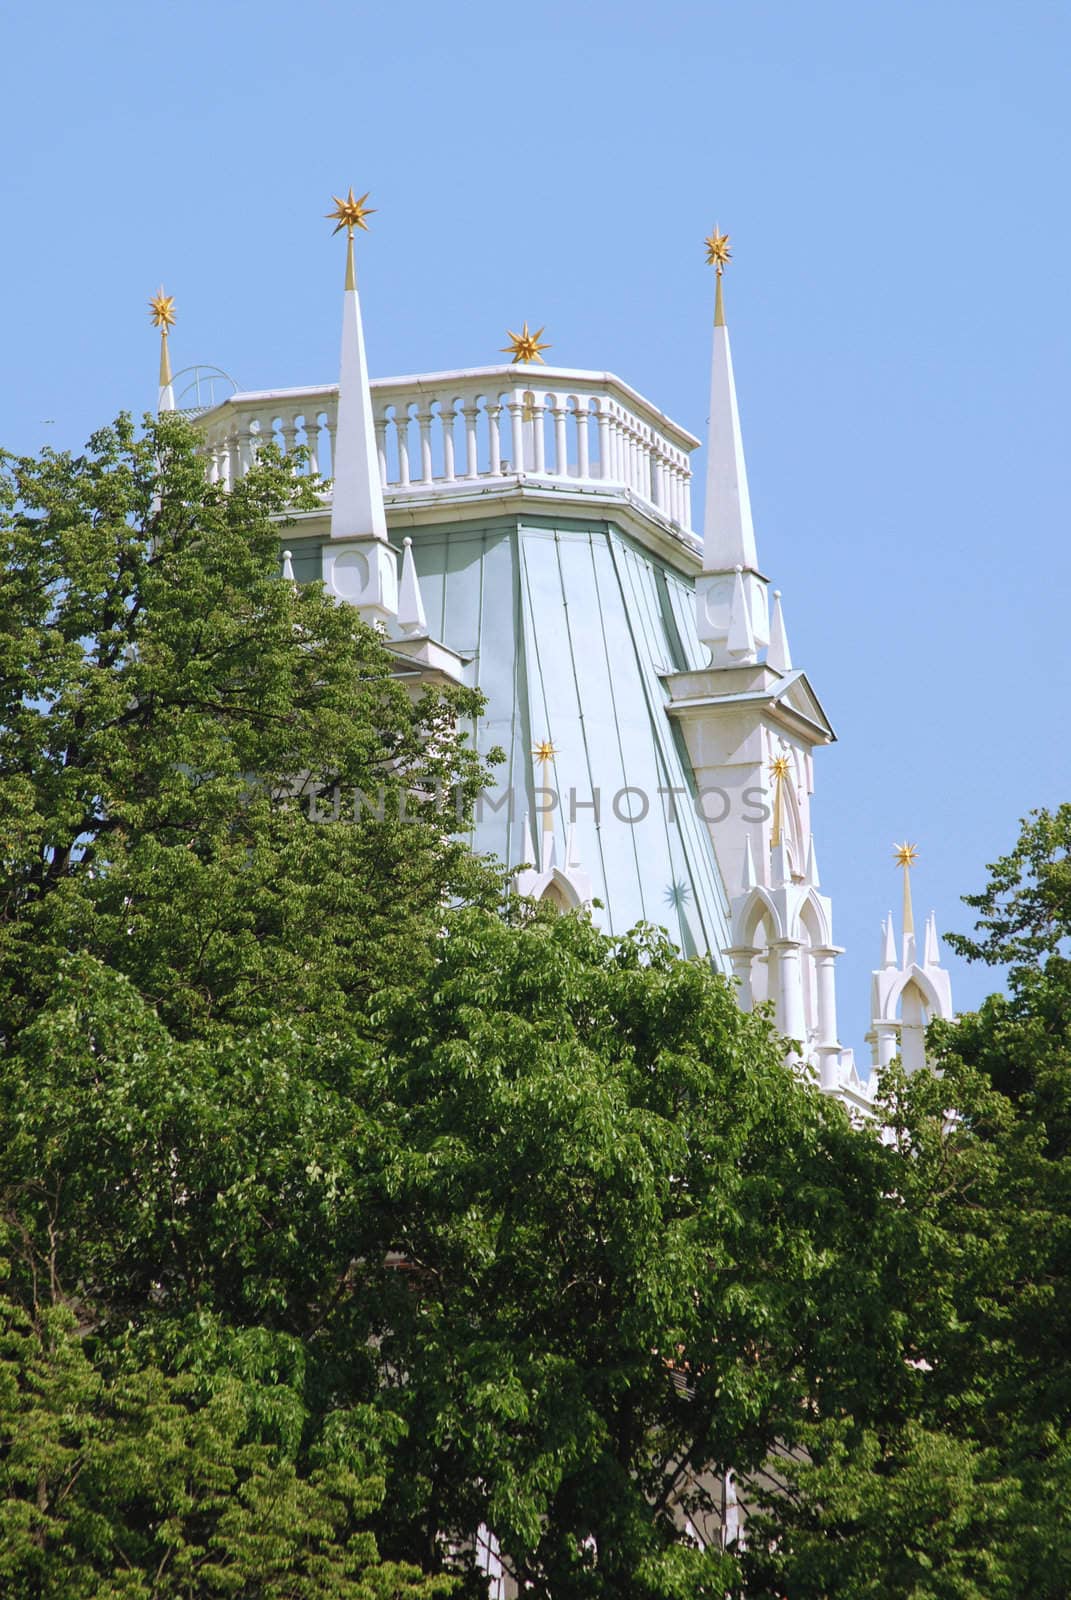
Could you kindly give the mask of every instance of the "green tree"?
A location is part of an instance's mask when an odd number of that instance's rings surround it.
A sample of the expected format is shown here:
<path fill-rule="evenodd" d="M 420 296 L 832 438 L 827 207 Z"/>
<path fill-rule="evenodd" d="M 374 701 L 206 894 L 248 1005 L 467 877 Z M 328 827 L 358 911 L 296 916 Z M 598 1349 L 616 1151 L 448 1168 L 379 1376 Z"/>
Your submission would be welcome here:
<path fill-rule="evenodd" d="M 36 1324 L 8 1303 L 0 1302 L 0 1583 L 9 1600 L 355 1600 L 432 1600 L 449 1592 L 449 1581 L 426 1578 L 412 1567 L 380 1561 L 367 1521 L 382 1499 L 382 1480 L 331 1463 L 313 1467 L 302 1477 L 289 1459 L 250 1438 L 249 1391 L 236 1382 L 222 1383 L 205 1402 L 190 1377 L 169 1378 L 150 1366 L 106 1376 L 95 1368 L 64 1312 L 48 1311 Z"/>
<path fill-rule="evenodd" d="M 775 1442 L 794 1438 L 815 1402 L 846 1413 L 914 1392 L 894 1303 L 905 1236 L 881 1140 L 788 1071 L 767 1018 L 740 1014 L 731 985 L 648 929 L 613 940 L 579 917 L 501 903 L 501 879 L 452 837 L 438 795 L 454 785 L 465 809 L 484 774 L 459 730 L 480 704 L 463 689 L 409 699 L 377 635 L 314 588 L 299 592 L 278 577 L 279 518 L 300 513 L 307 491 L 270 451 L 230 493 L 206 484 L 187 429 L 167 419 L 139 439 L 125 420 L 98 436 L 85 457 L 9 462 L 0 621 L 0 1218 L 6 1240 L 7 1351 L 36 1377 L 4 1402 L 41 1450 L 1 1456 L 18 1509 L 4 1558 L 60 1592 L 92 1535 L 101 1594 L 109 1560 L 168 1564 L 252 1596 L 289 1592 L 251 1586 L 261 1547 L 266 1585 L 296 1563 L 307 1593 L 392 1594 L 382 1562 L 457 1573 L 479 1594 L 469 1543 L 483 1523 L 533 1600 L 718 1600 L 737 1581 L 735 1557 L 697 1539 L 716 1529 L 720 1472 L 757 1473 Z M 384 786 L 384 815 L 331 816 L 334 793 Z M 268 1503 L 292 1507 L 293 1528 L 265 1527 Z M 136 1433 L 146 1436 L 152 1483 L 130 1455 Z M 68 1447 L 93 1470 L 64 1478 Z"/>
<path fill-rule="evenodd" d="M 978 915 L 976 933 L 949 939 L 967 958 L 1007 969 L 1008 992 L 991 996 L 976 1013 L 930 1027 L 929 1042 L 940 1076 L 888 1074 L 884 1105 L 890 1130 L 888 1191 L 898 1197 L 904 1245 L 899 1307 L 912 1379 L 908 1405 L 887 1396 L 878 1406 L 826 1409 L 801 1439 L 810 1454 L 787 1469 L 793 1493 L 770 1500 L 765 1534 L 777 1547 L 754 1555 L 757 1594 L 789 1593 L 801 1600 L 833 1593 L 857 1600 L 1063 1600 L 1071 1586 L 1071 1186 L 1071 805 L 1027 819 L 1015 849 L 992 865 L 986 890 L 965 898 Z"/>
<path fill-rule="evenodd" d="M 15 1030 L 47 1000 L 57 960 L 64 950 L 88 951 L 125 973 L 181 1035 L 221 1022 L 248 1024 L 281 1012 L 345 1016 L 389 975 L 424 960 L 442 898 L 494 894 L 495 880 L 442 825 L 443 806 L 464 816 L 485 774 L 460 729 L 479 712 L 479 696 L 460 688 L 425 693 L 414 702 L 391 673 L 383 641 L 348 607 L 279 580 L 279 520 L 314 503 L 314 489 L 270 448 L 231 490 L 208 483 L 189 427 L 166 416 L 138 435 L 126 417 L 94 436 L 86 454 L 3 460 L 0 545 L 0 1016 Z M 351 814 L 358 790 L 371 800 L 358 826 L 317 826 L 315 817 Z"/>
<path fill-rule="evenodd" d="M 251 1441 L 273 1449 L 305 1480 L 323 1460 L 356 1474 L 382 1473 L 386 1498 L 371 1522 L 384 1557 L 435 1570 L 466 1570 L 465 1543 L 486 1524 L 531 1596 L 721 1597 L 734 1580 L 735 1560 L 695 1541 L 717 1532 L 719 1471 L 755 1471 L 818 1390 L 836 1396 L 883 1393 L 904 1380 L 899 1341 L 886 1322 L 889 1224 L 880 1143 L 787 1070 L 766 1019 L 739 1012 L 730 985 L 650 931 L 613 941 L 580 919 L 543 911 L 512 923 L 480 908 L 448 911 L 434 963 L 406 985 L 380 992 L 370 1025 L 337 1029 L 304 1014 L 197 1039 L 176 1040 L 125 978 L 85 955 L 67 962 L 49 1007 L 22 1031 L 4 1066 L 0 1194 L 12 1239 L 9 1296 L 28 1317 L 61 1306 L 109 1371 L 181 1373 L 205 1403 L 239 1385 Z"/>

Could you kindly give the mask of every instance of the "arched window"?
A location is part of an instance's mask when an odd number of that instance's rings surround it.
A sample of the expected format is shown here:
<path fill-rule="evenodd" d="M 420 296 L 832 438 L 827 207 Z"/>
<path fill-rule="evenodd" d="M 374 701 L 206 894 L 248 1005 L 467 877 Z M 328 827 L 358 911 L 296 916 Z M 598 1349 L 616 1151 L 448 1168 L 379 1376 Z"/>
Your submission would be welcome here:
<path fill-rule="evenodd" d="M 540 897 L 541 903 L 548 903 L 554 906 L 557 910 L 564 911 L 571 909 L 570 903 L 559 884 L 556 880 L 552 880 L 547 886 Z"/>

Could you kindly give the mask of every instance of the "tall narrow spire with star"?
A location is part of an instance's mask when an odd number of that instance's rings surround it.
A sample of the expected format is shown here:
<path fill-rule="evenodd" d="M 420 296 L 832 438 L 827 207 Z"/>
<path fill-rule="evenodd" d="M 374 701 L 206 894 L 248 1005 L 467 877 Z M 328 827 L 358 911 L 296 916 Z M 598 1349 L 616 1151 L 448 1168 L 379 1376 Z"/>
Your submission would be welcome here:
<path fill-rule="evenodd" d="M 715 267 L 716 286 L 712 352 L 704 524 L 703 572 L 696 584 L 697 620 L 700 638 L 711 647 L 715 667 L 753 665 L 770 639 L 766 581 L 759 572 L 728 330 L 726 326 L 722 277 L 730 258 L 729 235 L 715 229 L 705 241 L 707 264 Z"/>
<path fill-rule="evenodd" d="M 906 841 L 893 847 L 896 862 L 903 872 L 903 922 L 904 960 L 907 965 L 914 957 L 915 930 L 914 926 L 910 874 L 918 858 L 917 846 Z"/>
<path fill-rule="evenodd" d="M 161 339 L 157 414 L 176 410 L 174 397 L 168 339 L 169 329 L 175 324 L 174 297 L 166 295 L 162 285 L 159 290 L 149 301 L 152 325 L 160 330 Z"/>
<path fill-rule="evenodd" d="M 335 206 L 327 218 L 336 222 L 335 232 L 347 231 L 347 253 L 336 431 L 334 445 L 331 538 L 373 537 L 386 542 L 387 532 L 373 418 L 367 362 L 355 270 L 354 228 L 367 231 L 366 217 L 373 212 L 366 204 L 368 194 L 355 199 L 352 186 L 346 197 L 334 196 Z"/>
<path fill-rule="evenodd" d="M 757 555 L 729 337 L 725 319 L 722 280 L 725 266 L 730 260 L 729 236 L 716 230 L 705 240 L 708 264 L 716 268 L 716 284 L 704 522 L 704 566 L 711 571 L 732 570 L 738 563 L 747 568 L 757 568 Z"/>

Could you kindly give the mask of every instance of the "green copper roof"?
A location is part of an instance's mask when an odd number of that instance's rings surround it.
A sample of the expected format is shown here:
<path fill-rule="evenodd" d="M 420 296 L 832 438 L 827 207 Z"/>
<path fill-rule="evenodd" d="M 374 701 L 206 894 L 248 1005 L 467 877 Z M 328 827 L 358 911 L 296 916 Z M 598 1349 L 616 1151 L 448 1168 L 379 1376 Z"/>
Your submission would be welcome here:
<path fill-rule="evenodd" d="M 599 919 L 611 931 L 622 931 L 642 919 L 664 925 L 687 953 L 718 952 L 728 944 L 725 900 L 706 825 L 695 812 L 694 777 L 665 707 L 662 672 L 702 667 L 708 656 L 694 633 L 692 585 L 608 521 L 526 518 L 411 529 L 430 634 L 471 660 L 470 674 L 489 702 L 475 735 L 482 751 L 499 744 L 506 753 L 475 831 L 473 844 L 513 866 L 525 858 L 524 825 L 527 812 L 538 852 L 544 821 L 535 808 L 534 788 L 542 783 L 542 770 L 531 754 L 533 745 L 548 739 L 557 752 L 546 779 L 559 801 L 552 813 L 557 863 L 564 864 L 571 810 L 575 819 L 573 854 L 603 906 Z"/>

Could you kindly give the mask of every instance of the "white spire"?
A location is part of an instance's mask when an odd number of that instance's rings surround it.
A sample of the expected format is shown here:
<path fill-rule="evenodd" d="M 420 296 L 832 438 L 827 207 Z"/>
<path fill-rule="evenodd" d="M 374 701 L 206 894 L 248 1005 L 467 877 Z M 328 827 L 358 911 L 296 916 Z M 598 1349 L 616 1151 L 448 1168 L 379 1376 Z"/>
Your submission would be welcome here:
<path fill-rule="evenodd" d="M 781 600 L 781 590 L 774 590 L 774 605 L 771 623 L 770 640 L 767 656 L 767 664 L 782 674 L 791 670 L 792 662 L 784 621 Z"/>
<path fill-rule="evenodd" d="M 936 967 L 940 965 L 939 945 L 936 924 L 935 912 L 931 911 L 926 921 L 924 947 L 923 964 L 924 968 Z"/>
<path fill-rule="evenodd" d="M 404 550 L 398 601 L 397 622 L 403 634 L 410 636 L 422 636 L 427 634 L 427 622 L 414 558 L 412 552 L 412 539 L 408 536 L 403 540 Z"/>
<path fill-rule="evenodd" d="M 882 951 L 880 964 L 882 968 L 895 968 L 898 964 L 893 917 L 891 911 L 882 925 Z"/>
<path fill-rule="evenodd" d="M 712 359 L 704 525 L 704 569 L 708 571 L 729 571 L 739 564 L 746 568 L 757 569 L 757 555 L 728 331 L 724 318 L 720 267 L 718 269 Z"/>
<path fill-rule="evenodd" d="M 820 887 L 820 881 L 817 864 L 813 831 L 810 835 L 806 871 L 806 878 L 809 884 L 816 888 Z"/>
<path fill-rule="evenodd" d="M 750 834 L 748 834 L 745 843 L 745 852 L 743 872 L 743 889 L 746 893 L 757 886 L 757 878 Z"/>
<path fill-rule="evenodd" d="M 386 541 L 387 532 L 370 393 L 369 380 L 355 270 L 351 226 L 348 240 L 336 430 L 334 444 L 331 538 L 371 537 Z"/>
<path fill-rule="evenodd" d="M 724 317 L 722 271 L 730 257 L 727 235 L 716 232 L 707 240 L 708 262 L 717 268 L 712 360 L 704 533 L 703 569 L 696 581 L 696 615 L 699 638 L 710 647 L 712 664 L 716 668 L 757 665 L 759 651 L 769 643 L 769 617 L 765 578 L 759 573 L 728 333 Z"/>
<path fill-rule="evenodd" d="M 539 865 L 536 855 L 532 834 L 529 815 L 526 810 L 524 817 L 522 829 L 521 852 L 522 860 L 528 863 L 538 871 Z"/>

